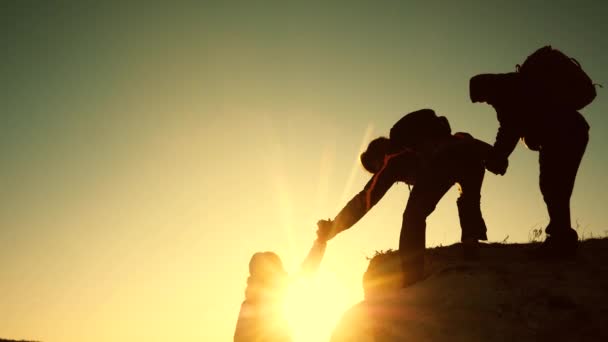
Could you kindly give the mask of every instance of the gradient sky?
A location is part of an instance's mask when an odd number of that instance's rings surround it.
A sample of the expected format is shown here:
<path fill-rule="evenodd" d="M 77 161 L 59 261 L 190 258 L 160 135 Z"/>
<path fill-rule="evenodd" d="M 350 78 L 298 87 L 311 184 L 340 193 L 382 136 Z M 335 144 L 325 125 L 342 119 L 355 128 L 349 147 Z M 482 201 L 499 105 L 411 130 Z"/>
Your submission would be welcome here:
<path fill-rule="evenodd" d="M 230 341 L 246 283 L 248 258 L 256 251 L 275 250 L 293 272 L 311 245 L 318 219 L 332 217 L 370 178 L 358 164 L 359 152 L 372 138 L 384 134 L 405 113 L 427 106 L 448 117 L 454 131 L 466 131 L 492 144 L 498 124 L 492 107 L 468 101 L 468 78 L 480 72 L 509 72 L 536 48 L 549 43 L 576 58 L 596 82 L 608 85 L 608 1 L 461 1 L 450 4 L 427 0 L 328 4 L 272 2 L 201 2 L 197 4 L 130 6 L 120 4 L 66 5 L 21 1 L 0 3 L 0 166 L 0 337 L 58 341 Z M 504 178 L 487 173 L 481 202 L 491 241 L 526 242 L 531 230 L 547 224 L 547 215 L 538 186 L 538 155 L 519 145 L 510 159 L 510 167 Z M 397 248 L 402 213 L 409 193 L 406 185 L 396 185 L 360 223 L 330 243 L 322 268 L 334 274 L 351 304 L 361 300 L 361 276 L 373 251 Z M 608 91 L 605 87 L 583 112 L 592 129 L 572 200 L 572 213 L 586 237 L 607 235 Z M 429 220 L 427 246 L 457 243 L 460 233 L 455 204 L 457 189 L 450 190 Z"/>

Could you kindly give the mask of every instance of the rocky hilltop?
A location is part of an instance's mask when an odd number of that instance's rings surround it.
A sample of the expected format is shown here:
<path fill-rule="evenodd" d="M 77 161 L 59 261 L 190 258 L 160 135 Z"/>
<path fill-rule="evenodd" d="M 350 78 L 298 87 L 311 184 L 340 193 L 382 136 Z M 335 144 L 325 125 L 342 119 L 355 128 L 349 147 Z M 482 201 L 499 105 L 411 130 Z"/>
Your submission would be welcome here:
<path fill-rule="evenodd" d="M 425 280 L 403 289 L 399 286 L 401 282 L 399 258 L 395 251 L 380 253 L 372 259 L 364 277 L 365 300 L 346 312 L 333 333 L 331 342 L 355 341 L 359 342 L 424 341 L 608 341 L 608 239 L 592 239 L 581 242 L 577 259 L 569 261 L 544 261 L 531 258 L 528 252 L 536 244 L 490 244 L 481 246 L 481 261 L 471 262 L 462 261 L 460 245 L 427 249 L 426 266 L 427 272 Z"/>

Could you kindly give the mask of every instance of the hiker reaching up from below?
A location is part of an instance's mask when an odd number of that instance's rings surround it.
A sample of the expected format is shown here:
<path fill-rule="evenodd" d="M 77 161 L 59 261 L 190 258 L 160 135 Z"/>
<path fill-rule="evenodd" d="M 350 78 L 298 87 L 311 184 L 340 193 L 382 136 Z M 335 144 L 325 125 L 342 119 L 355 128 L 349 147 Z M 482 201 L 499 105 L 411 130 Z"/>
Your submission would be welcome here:
<path fill-rule="evenodd" d="M 292 342 L 291 332 L 284 315 L 284 302 L 290 279 L 279 256 L 275 252 L 256 252 L 251 258 L 249 264 L 249 275 L 245 292 L 245 300 L 242 302 L 234 335 L 234 342 Z M 316 240 L 302 264 L 300 271 L 297 276 L 311 276 L 318 270 L 325 251 L 326 245 L 325 241 Z"/>
<path fill-rule="evenodd" d="M 558 258 L 568 258 L 574 256 L 578 245 L 578 235 L 571 225 L 570 202 L 578 169 L 587 146 L 589 126 L 584 118 L 578 111 L 594 100 L 596 94 L 594 85 L 576 61 L 568 57 L 558 50 L 545 46 L 529 56 L 521 66 L 517 65 L 517 71 L 503 74 L 482 74 L 472 77 L 470 81 L 470 97 L 472 102 L 486 102 L 494 107 L 500 125 L 495 142 L 486 162 L 486 169 L 498 175 L 504 175 L 508 167 L 508 158 L 521 138 L 530 149 L 539 152 L 540 178 L 540 189 L 547 208 L 550 220 L 545 232 L 548 237 L 536 253 L 541 257 Z"/>
<path fill-rule="evenodd" d="M 245 299 L 241 306 L 234 335 L 234 342 L 255 342 L 259 341 L 292 342 L 291 334 L 283 314 L 283 305 L 288 283 L 288 276 L 278 255 L 272 252 L 257 252 L 251 258 L 249 264 L 249 276 L 245 293 Z"/>
<path fill-rule="evenodd" d="M 319 220 L 317 233 L 319 240 L 329 240 L 344 230 L 348 229 L 361 219 L 384 195 L 395 182 L 402 182 L 413 186 L 403 216 L 399 245 L 405 287 L 423 278 L 424 274 L 424 261 L 426 218 L 434 211 L 438 202 L 454 184 L 459 184 L 460 196 L 457 201 L 465 257 L 471 259 L 478 258 L 478 240 L 487 240 L 485 223 L 480 210 L 480 192 L 485 171 L 483 162 L 491 146 L 465 133 L 459 133 L 452 135 L 448 120 L 444 117 L 439 117 L 429 108 L 407 114 L 393 126 L 389 138 L 381 137 L 372 141 L 360 157 L 363 167 L 373 175 L 361 191 L 352 198 L 333 220 Z"/>

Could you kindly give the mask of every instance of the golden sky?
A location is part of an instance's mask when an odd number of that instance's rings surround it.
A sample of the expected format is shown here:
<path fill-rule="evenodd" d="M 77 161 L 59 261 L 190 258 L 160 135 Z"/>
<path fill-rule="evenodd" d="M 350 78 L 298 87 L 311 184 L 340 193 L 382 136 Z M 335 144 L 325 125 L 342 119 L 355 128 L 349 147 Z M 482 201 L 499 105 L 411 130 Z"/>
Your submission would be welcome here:
<path fill-rule="evenodd" d="M 439 1 L 368 2 L 327 5 L 315 4 L 202 2 L 198 4 L 140 6 L 117 4 L 59 5 L 23 2 L 1 5 L 0 129 L 0 337 L 52 341 L 230 341 L 246 281 L 248 260 L 255 251 L 273 250 L 294 273 L 312 243 L 317 219 L 332 217 L 370 178 L 357 162 L 361 149 L 375 136 L 384 135 L 404 113 L 428 107 L 449 118 L 453 131 L 465 131 L 492 144 L 498 126 L 493 108 L 468 100 L 468 78 L 480 72 L 508 72 L 539 46 L 551 44 L 576 58 L 596 82 L 605 84 L 608 77 L 607 3 L 600 1 L 497 2 L 479 1 L 446 5 Z M 333 279 L 332 291 L 340 291 L 344 308 L 361 300 L 361 277 L 368 258 L 377 250 L 396 249 L 408 188 L 397 184 L 362 221 L 330 243 L 322 267 Z M 527 242 L 531 229 L 545 226 L 547 214 L 538 187 L 538 155 L 518 145 L 504 178 L 487 173 L 482 194 L 482 207 L 491 241 Z M 586 236 L 608 235 L 606 210 L 608 101 L 601 88 L 596 101 L 583 111 L 592 128 L 572 200 L 572 216 Z M 451 189 L 428 221 L 427 246 L 458 242 L 460 233 L 455 203 L 457 190 Z"/>

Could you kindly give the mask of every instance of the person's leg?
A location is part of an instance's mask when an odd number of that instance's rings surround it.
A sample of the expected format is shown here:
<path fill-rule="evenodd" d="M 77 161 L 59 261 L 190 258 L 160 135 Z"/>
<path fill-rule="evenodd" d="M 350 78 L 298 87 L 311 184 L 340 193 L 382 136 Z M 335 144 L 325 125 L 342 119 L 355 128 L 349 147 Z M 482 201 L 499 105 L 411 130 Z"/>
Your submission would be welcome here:
<path fill-rule="evenodd" d="M 457 201 L 458 213 L 462 231 L 461 242 L 469 239 L 482 240 L 487 240 L 486 232 L 487 228 L 480 209 L 481 189 L 485 172 L 485 167 L 481 163 L 478 165 L 472 165 L 466 172 L 458 182 L 460 186 L 460 195 Z"/>
<path fill-rule="evenodd" d="M 479 250 L 478 241 L 483 240 L 487 240 L 487 230 L 485 222 L 482 215 L 480 205 L 481 191 L 485 170 L 483 163 L 479 162 L 469 166 L 460 178 L 459 183 L 460 194 L 457 203 L 459 218 L 462 231 L 461 240 L 463 243 L 463 250 L 464 258 L 468 260 L 475 260 L 479 259 Z"/>
<path fill-rule="evenodd" d="M 570 200 L 574 186 L 577 172 L 588 142 L 588 128 L 583 118 L 583 122 L 574 122 L 566 134 L 555 134 L 544 142 L 541 148 L 539 157 L 540 171 L 540 189 L 547 207 L 550 221 L 545 231 L 548 236 L 547 242 L 557 241 L 562 242 L 570 242 L 570 244 L 559 247 L 561 248 L 576 247 L 577 234 L 571 227 Z"/>
<path fill-rule="evenodd" d="M 424 270 L 424 257 L 425 241 L 426 219 L 434 210 L 438 202 L 453 184 L 447 177 L 438 175 L 436 172 L 428 173 L 416 180 L 416 184 L 412 190 L 403 215 L 402 227 L 400 237 L 399 248 L 404 276 L 404 286 L 407 286 L 422 278 Z"/>

